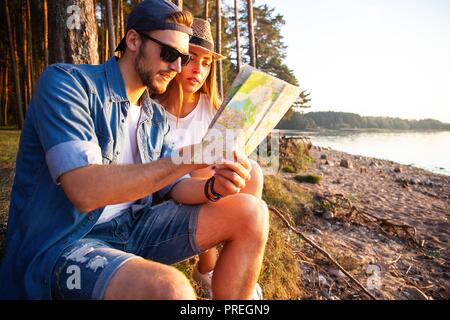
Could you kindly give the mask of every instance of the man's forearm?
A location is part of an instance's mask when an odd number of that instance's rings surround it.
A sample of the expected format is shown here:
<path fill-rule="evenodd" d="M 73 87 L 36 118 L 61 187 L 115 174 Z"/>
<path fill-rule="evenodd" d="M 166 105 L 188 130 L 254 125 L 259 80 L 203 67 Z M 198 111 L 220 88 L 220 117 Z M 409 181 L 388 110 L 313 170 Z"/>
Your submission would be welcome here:
<path fill-rule="evenodd" d="M 175 165 L 170 158 L 164 158 L 157 161 L 145 164 L 117 165 L 93 165 L 73 170 L 61 176 L 60 180 L 67 196 L 78 209 L 83 212 L 88 212 L 103 206 L 108 205 L 137 200 L 159 190 L 175 181 L 184 175 L 194 170 L 204 167 L 200 165 L 187 164 Z"/>
<path fill-rule="evenodd" d="M 191 205 L 200 204 L 207 202 L 208 200 L 204 194 L 204 189 L 207 178 L 191 178 L 187 179 L 181 181 L 174 186 L 171 191 L 171 195 L 172 199 L 179 203 Z"/>

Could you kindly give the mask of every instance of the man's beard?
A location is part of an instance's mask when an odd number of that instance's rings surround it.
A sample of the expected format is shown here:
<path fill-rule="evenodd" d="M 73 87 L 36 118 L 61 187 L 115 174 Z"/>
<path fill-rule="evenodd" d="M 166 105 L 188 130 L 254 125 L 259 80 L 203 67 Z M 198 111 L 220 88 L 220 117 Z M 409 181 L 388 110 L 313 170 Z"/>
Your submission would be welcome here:
<path fill-rule="evenodd" d="M 147 86 L 148 90 L 152 93 L 157 94 L 161 94 L 165 92 L 167 88 L 169 81 L 165 82 L 165 84 L 159 82 L 155 79 L 159 72 L 156 72 L 151 68 L 147 66 L 146 62 L 150 60 L 145 57 L 144 51 L 144 47 L 145 46 L 141 45 L 136 56 L 134 66 L 135 64 L 135 69 L 143 85 Z"/>

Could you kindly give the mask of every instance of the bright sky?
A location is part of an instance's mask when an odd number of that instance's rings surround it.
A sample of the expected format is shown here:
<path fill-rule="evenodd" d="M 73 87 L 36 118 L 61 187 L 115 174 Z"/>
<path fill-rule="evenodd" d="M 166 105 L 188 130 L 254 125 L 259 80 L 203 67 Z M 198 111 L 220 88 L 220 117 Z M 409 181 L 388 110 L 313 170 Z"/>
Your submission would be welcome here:
<path fill-rule="evenodd" d="M 288 50 L 287 64 L 294 71 L 302 86 L 312 92 L 312 111 L 339 111 L 354 112 L 363 115 L 396 116 L 404 118 L 433 118 L 450 123 L 450 0 L 256 0 L 255 5 L 266 3 L 277 12 L 284 15 L 286 23 L 282 31 Z"/>

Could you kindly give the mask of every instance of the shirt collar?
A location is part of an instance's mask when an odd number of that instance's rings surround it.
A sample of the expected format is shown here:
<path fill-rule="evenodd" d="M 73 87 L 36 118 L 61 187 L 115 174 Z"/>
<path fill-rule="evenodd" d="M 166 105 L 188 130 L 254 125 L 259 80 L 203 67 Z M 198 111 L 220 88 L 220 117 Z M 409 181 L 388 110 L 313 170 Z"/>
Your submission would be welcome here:
<path fill-rule="evenodd" d="M 105 63 L 106 73 L 107 82 L 111 101 L 116 102 L 122 102 L 129 101 L 126 91 L 124 82 L 118 63 L 118 57 L 113 56 Z M 143 120 L 148 119 L 152 119 L 153 114 L 152 101 L 148 92 L 146 89 L 141 97 L 142 108 L 145 116 Z"/>
<path fill-rule="evenodd" d="M 113 102 L 129 101 L 126 93 L 125 84 L 117 62 L 117 57 L 113 56 L 105 63 L 107 83 L 110 97 Z"/>
<path fill-rule="evenodd" d="M 151 120 L 153 116 L 153 107 L 152 102 L 153 104 L 152 98 L 151 100 L 150 95 L 146 89 L 141 97 L 141 106 L 143 111 L 143 115 L 144 115 L 141 121 L 148 120 L 146 119 Z"/>

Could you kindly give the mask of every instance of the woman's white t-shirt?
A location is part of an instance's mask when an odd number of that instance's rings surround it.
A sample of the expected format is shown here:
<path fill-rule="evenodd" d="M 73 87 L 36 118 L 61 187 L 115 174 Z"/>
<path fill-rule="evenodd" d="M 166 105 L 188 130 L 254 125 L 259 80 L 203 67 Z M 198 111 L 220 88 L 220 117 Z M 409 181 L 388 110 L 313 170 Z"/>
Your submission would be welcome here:
<path fill-rule="evenodd" d="M 211 122 L 215 115 L 216 111 L 211 105 L 209 97 L 201 92 L 199 100 L 195 108 L 187 116 L 178 119 L 178 128 L 177 125 L 177 117 L 169 112 L 166 112 L 170 129 L 167 138 L 167 142 L 174 150 L 188 145 L 200 143 L 206 133 Z"/>

